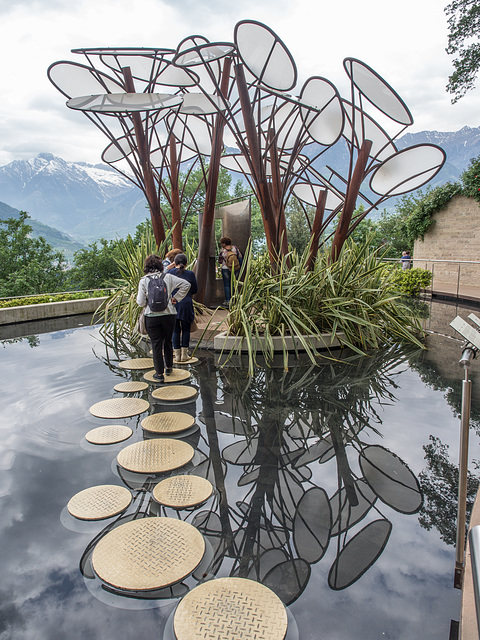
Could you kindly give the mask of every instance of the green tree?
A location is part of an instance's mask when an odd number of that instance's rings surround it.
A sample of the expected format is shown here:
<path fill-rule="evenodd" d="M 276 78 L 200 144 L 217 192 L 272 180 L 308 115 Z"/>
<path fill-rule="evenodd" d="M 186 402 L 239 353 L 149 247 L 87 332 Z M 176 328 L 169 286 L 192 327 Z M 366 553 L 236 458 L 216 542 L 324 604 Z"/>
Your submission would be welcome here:
<path fill-rule="evenodd" d="M 199 214 L 203 213 L 206 191 L 204 177 L 204 169 L 200 166 L 189 172 L 180 173 L 179 178 L 179 189 L 181 201 L 182 228 L 182 236 L 191 244 L 198 244 L 198 226 Z M 232 198 L 230 191 L 232 178 L 230 173 L 224 167 L 220 167 L 217 190 L 216 199 L 217 204 L 227 201 Z M 161 206 L 166 218 L 166 229 L 170 228 L 172 219 L 170 203 L 163 192 L 161 195 Z M 166 191 L 170 193 L 171 187 L 170 182 L 166 179 L 165 183 Z M 209 171 L 207 166 L 205 172 Z"/>
<path fill-rule="evenodd" d="M 376 224 L 376 229 L 375 229 L 377 245 L 385 249 L 385 257 L 390 258 L 398 258 L 402 255 L 402 251 L 408 249 L 413 250 L 413 241 L 408 238 L 407 231 L 407 220 L 410 213 L 410 208 L 415 202 L 407 197 L 405 199 L 397 203 L 395 212 L 390 212 L 384 210 Z"/>
<path fill-rule="evenodd" d="M 311 232 L 307 222 L 306 216 L 301 206 L 296 198 L 291 198 L 286 208 L 286 220 L 289 245 L 301 255 L 310 241 Z M 311 223 L 313 221 L 314 213 L 314 208 L 309 206 L 306 211 Z"/>
<path fill-rule="evenodd" d="M 449 81 L 446 88 L 449 93 L 453 94 L 452 103 L 457 102 L 466 92 L 474 87 L 480 64 L 480 44 L 478 40 L 478 35 L 480 31 L 480 5 L 477 0 L 454 0 L 445 8 L 445 12 L 448 17 L 448 45 L 446 49 L 447 53 L 454 56 L 453 63 L 454 71 L 449 77 Z"/>
<path fill-rule="evenodd" d="M 120 277 L 120 273 L 117 261 L 119 257 L 119 241 L 101 239 L 74 253 L 74 266 L 68 274 L 68 278 L 69 288 L 80 290 L 99 288 L 109 285 L 113 279 Z"/>
<path fill-rule="evenodd" d="M 235 184 L 233 190 L 233 198 L 250 198 L 251 204 L 251 228 L 252 250 L 254 254 L 261 252 L 265 249 L 266 245 L 265 233 L 260 206 L 257 199 L 248 185 L 246 185 L 239 179 Z"/>
<path fill-rule="evenodd" d="M 9 218 L 5 220 L 0 220 L 0 296 L 5 297 L 44 293 L 51 293 L 64 290 L 66 262 L 61 252 L 54 251 L 43 237 L 36 239 L 31 237 L 32 227 L 25 221 L 31 217 L 26 212 L 21 211 L 18 218 Z"/>

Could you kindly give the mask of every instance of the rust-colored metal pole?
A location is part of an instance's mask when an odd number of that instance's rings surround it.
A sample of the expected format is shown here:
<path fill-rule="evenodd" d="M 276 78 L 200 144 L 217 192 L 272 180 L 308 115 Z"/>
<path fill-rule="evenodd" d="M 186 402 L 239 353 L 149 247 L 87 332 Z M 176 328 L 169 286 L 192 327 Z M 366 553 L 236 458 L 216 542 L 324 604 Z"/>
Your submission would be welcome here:
<path fill-rule="evenodd" d="M 347 236 L 349 227 L 362 181 L 363 181 L 365 169 L 373 142 L 369 140 L 364 140 L 358 155 L 355 167 L 348 187 L 344 205 L 332 244 L 331 257 L 332 263 L 337 260 Z"/>
<path fill-rule="evenodd" d="M 288 245 L 286 221 L 284 208 L 282 204 L 281 193 L 282 186 L 280 170 L 278 158 L 278 151 L 274 131 L 270 128 L 268 134 L 269 153 L 270 159 L 272 177 L 271 190 L 271 196 L 272 206 L 275 213 L 275 245 L 281 252 L 285 256 L 288 252 Z"/>
<path fill-rule="evenodd" d="M 309 255 L 306 266 L 306 271 L 312 271 L 317 255 L 321 229 L 323 220 L 327 197 L 327 189 L 320 191 L 318 199 L 312 228 L 311 241 Z"/>
<path fill-rule="evenodd" d="M 179 190 L 179 174 L 177 161 L 176 144 L 173 134 L 171 135 L 169 144 L 170 160 L 170 172 L 171 194 L 172 235 L 173 248 L 183 249 L 182 231 L 181 212 Z"/>
<path fill-rule="evenodd" d="M 242 65 L 238 64 L 235 67 L 235 74 L 240 102 L 250 154 L 253 167 L 254 178 L 257 188 L 257 195 L 261 210 L 263 219 L 266 237 L 266 241 L 271 261 L 276 262 L 277 251 L 274 244 L 275 234 L 275 218 L 268 186 L 265 179 L 261 159 L 260 148 L 256 132 L 248 90 Z"/>
<path fill-rule="evenodd" d="M 216 117 L 212 143 L 212 151 L 208 171 L 204 208 L 199 240 L 199 247 L 197 263 L 196 275 L 198 286 L 198 291 L 195 297 L 196 301 L 204 303 L 209 264 L 211 239 L 214 226 L 214 215 L 220 165 L 221 154 L 223 145 L 223 133 L 225 122 L 225 118 L 222 112 L 219 112 Z M 220 86 L 220 91 L 225 98 L 228 93 L 228 85 L 230 77 L 231 59 L 227 58 L 225 61 Z"/>
<path fill-rule="evenodd" d="M 142 123 L 141 117 L 138 112 L 133 112 L 131 115 L 133 122 L 138 151 L 143 174 L 145 194 L 149 205 L 151 216 L 153 230 L 157 247 L 164 241 L 166 237 L 160 209 L 160 203 L 158 193 L 156 188 L 150 161 L 150 155 L 146 138 Z M 122 71 L 125 81 L 125 85 L 127 93 L 135 93 L 135 88 L 130 67 L 123 67 Z"/>

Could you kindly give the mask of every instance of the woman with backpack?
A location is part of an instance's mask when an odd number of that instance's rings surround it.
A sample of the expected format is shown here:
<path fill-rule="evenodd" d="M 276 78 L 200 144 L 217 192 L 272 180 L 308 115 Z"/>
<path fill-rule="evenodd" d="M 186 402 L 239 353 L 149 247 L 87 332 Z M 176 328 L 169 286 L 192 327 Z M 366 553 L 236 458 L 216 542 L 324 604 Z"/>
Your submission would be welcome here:
<path fill-rule="evenodd" d="M 185 280 L 189 282 L 191 286 L 187 294 L 176 306 L 176 318 L 173 336 L 174 362 L 184 362 L 190 359 L 188 351 L 190 336 L 191 326 L 195 318 L 193 302 L 192 296 L 197 293 L 198 287 L 195 275 L 193 271 L 186 269 L 187 263 L 187 258 L 185 254 L 181 253 L 176 255 L 174 260 L 175 266 L 169 273 Z"/>
<path fill-rule="evenodd" d="M 242 259 L 242 255 L 237 247 L 233 245 L 230 237 L 226 236 L 220 238 L 221 249 L 218 261 L 221 265 L 221 270 L 224 287 L 225 297 L 224 305 L 228 306 L 231 298 L 231 291 L 232 271 L 235 275 L 235 278 L 238 278 Z"/>
<path fill-rule="evenodd" d="M 155 373 L 152 377 L 158 382 L 165 382 L 164 374 L 169 375 L 173 368 L 173 352 L 172 337 L 175 325 L 177 303 L 184 299 L 190 288 L 190 283 L 186 280 L 173 275 L 169 272 L 163 273 L 164 269 L 161 257 L 151 253 L 144 261 L 144 276 L 140 279 L 136 301 L 138 305 L 145 308 L 145 320 L 147 333 L 151 342 Z"/>

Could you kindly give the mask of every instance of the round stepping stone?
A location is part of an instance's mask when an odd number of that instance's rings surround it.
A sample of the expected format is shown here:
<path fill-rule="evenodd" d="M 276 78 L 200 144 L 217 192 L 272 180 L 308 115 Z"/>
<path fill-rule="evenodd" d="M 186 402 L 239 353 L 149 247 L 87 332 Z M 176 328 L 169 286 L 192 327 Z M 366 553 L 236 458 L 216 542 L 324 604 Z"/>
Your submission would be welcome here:
<path fill-rule="evenodd" d="M 118 392 L 125 393 L 133 393 L 142 391 L 148 388 L 148 384 L 144 382 L 138 381 L 131 381 L 119 383 L 114 386 L 114 390 Z"/>
<path fill-rule="evenodd" d="M 90 413 L 97 417 L 115 419 L 130 417 L 140 414 L 148 410 L 150 405 L 148 401 L 136 398 L 113 398 L 96 403 L 90 407 Z"/>
<path fill-rule="evenodd" d="M 131 428 L 124 425 L 107 425 L 90 430 L 85 436 L 86 440 L 91 443 L 101 445 L 114 444 L 126 440 L 133 434 L 133 430 Z"/>
<path fill-rule="evenodd" d="M 164 379 L 165 384 L 179 382 L 187 379 L 191 377 L 190 372 L 182 369 L 173 369 L 172 373 L 164 376 L 165 380 Z M 145 380 L 155 383 L 160 384 L 159 381 L 154 378 L 155 371 L 150 371 L 143 375 Z"/>
<path fill-rule="evenodd" d="M 189 444 L 180 440 L 168 439 L 153 439 L 138 442 L 130 445 L 120 451 L 117 457 L 118 465 L 127 470 L 139 473 L 164 473 L 181 467 L 191 461 L 194 455 L 194 448 Z"/>
<path fill-rule="evenodd" d="M 154 367 L 153 360 L 152 358 L 134 358 L 136 359 L 131 359 L 120 362 L 118 366 L 123 369 L 130 370 L 137 370 L 150 369 Z"/>
<path fill-rule="evenodd" d="M 207 500 L 213 493 L 213 486 L 208 480 L 199 476 L 191 475 L 177 475 L 166 479 L 157 484 L 153 491 L 153 498 L 162 505 L 177 509 L 188 508 L 201 504 Z"/>
<path fill-rule="evenodd" d="M 152 396 L 157 399 L 161 400 L 170 401 L 177 401 L 186 400 L 195 397 L 197 393 L 197 388 L 185 385 L 175 385 L 173 386 L 163 387 L 156 389 L 152 392 Z"/>
<path fill-rule="evenodd" d="M 142 428 L 147 431 L 159 434 L 175 433 L 183 431 L 192 427 L 195 422 L 195 418 L 189 414 L 178 412 L 164 412 L 149 415 L 141 421 Z"/>
<path fill-rule="evenodd" d="M 205 541 L 199 531 L 190 524 L 177 519 L 161 517 L 145 517 L 121 525 L 107 534 L 97 543 L 92 556 L 92 563 L 95 573 L 105 582 L 119 589 L 134 591 L 144 591 L 163 588 L 176 583 L 192 573 L 201 561 L 205 551 Z"/>
<path fill-rule="evenodd" d="M 229 577 L 211 580 L 192 589 L 180 602 L 175 612 L 173 623 L 176 640 L 202 640 L 207 637 L 211 640 L 238 640 L 238 638 L 255 638 L 255 640 L 284 640 L 287 630 L 287 614 L 284 605 L 275 593 L 263 585 L 255 581 L 242 578 Z"/>
<path fill-rule="evenodd" d="M 132 496 L 129 490 L 125 487 L 114 485 L 98 485 L 81 491 L 71 498 L 67 505 L 67 509 L 71 515 L 78 519 L 85 520 L 99 520 L 115 516 L 125 510 L 130 504 L 132 500 Z"/>

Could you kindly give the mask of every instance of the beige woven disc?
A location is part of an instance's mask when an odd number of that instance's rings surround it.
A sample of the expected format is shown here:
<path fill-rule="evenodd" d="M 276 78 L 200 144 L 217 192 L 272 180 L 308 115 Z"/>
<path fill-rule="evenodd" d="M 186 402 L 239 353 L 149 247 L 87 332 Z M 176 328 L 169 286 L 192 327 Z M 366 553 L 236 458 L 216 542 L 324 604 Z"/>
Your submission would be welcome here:
<path fill-rule="evenodd" d="M 190 524 L 177 519 L 161 517 L 147 517 L 129 522 L 114 529 L 100 540 L 93 551 L 92 562 L 94 570 L 103 581 L 120 589 L 143 591 L 162 588 L 180 581 L 194 571 L 202 559 L 205 549 L 205 542 L 199 531 Z"/>
<path fill-rule="evenodd" d="M 136 398 L 113 398 L 96 403 L 90 407 L 90 413 L 96 417 L 116 419 L 135 416 L 147 411 L 150 405 L 148 401 Z"/>
<path fill-rule="evenodd" d="M 195 423 L 195 418 L 189 414 L 178 412 L 164 412 L 149 415 L 141 421 L 141 425 L 144 430 L 151 432 L 164 434 L 180 432 L 189 428 Z"/>
<path fill-rule="evenodd" d="M 163 387 L 156 389 L 152 392 L 152 396 L 157 399 L 161 400 L 174 401 L 186 400 L 193 397 L 197 394 L 197 389 L 193 387 L 184 385 L 175 385 L 171 387 Z"/>
<path fill-rule="evenodd" d="M 123 449 L 117 456 L 117 461 L 120 466 L 130 471 L 141 473 L 160 473 L 170 471 L 181 467 L 191 461 L 194 455 L 194 450 L 191 445 L 180 440 L 168 439 L 153 439 L 138 442 L 130 445 Z"/>
<path fill-rule="evenodd" d="M 244 638 L 251 638 L 257 640 L 284 640 L 287 630 L 287 615 L 284 605 L 275 593 L 260 583 L 248 579 L 228 577 L 211 580 L 192 589 L 179 603 L 174 616 L 174 628 L 176 640 L 226 640 Z"/>
<path fill-rule="evenodd" d="M 85 436 L 87 441 L 93 444 L 103 445 L 121 442 L 127 439 L 133 434 L 133 430 L 129 427 L 122 425 L 109 425 L 107 426 L 100 427 L 90 430 Z"/>
<path fill-rule="evenodd" d="M 152 358 L 136 358 L 134 359 L 126 360 L 119 363 L 119 367 L 123 369 L 134 370 L 150 369 L 154 367 L 153 360 Z"/>
<path fill-rule="evenodd" d="M 139 392 L 144 390 L 148 388 L 148 384 L 144 382 L 138 381 L 131 381 L 119 383 L 114 386 L 114 390 L 118 392 L 125 393 L 130 393 Z"/>
<path fill-rule="evenodd" d="M 166 479 L 157 484 L 153 491 L 153 496 L 156 501 L 163 505 L 175 508 L 186 508 L 195 506 L 204 502 L 212 495 L 213 487 L 211 483 L 206 479 L 199 476 L 191 475 L 177 475 Z"/>
<path fill-rule="evenodd" d="M 98 485 L 81 491 L 71 498 L 67 505 L 68 512 L 76 518 L 84 520 L 98 520 L 108 518 L 116 515 L 122 512 L 130 505 L 132 498 L 130 491 L 125 487 L 114 485 Z"/>
<path fill-rule="evenodd" d="M 165 375 L 165 383 L 170 383 L 179 382 L 187 379 L 191 377 L 191 375 L 189 371 L 181 369 L 173 369 L 171 374 Z M 146 381 L 153 382 L 159 382 L 152 377 L 155 373 L 155 371 L 149 371 L 143 376 Z"/>

